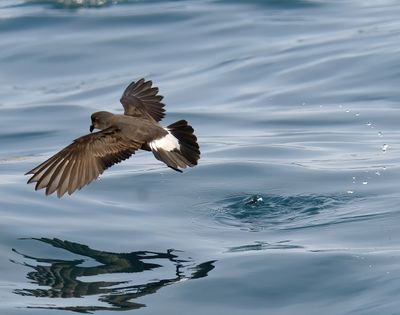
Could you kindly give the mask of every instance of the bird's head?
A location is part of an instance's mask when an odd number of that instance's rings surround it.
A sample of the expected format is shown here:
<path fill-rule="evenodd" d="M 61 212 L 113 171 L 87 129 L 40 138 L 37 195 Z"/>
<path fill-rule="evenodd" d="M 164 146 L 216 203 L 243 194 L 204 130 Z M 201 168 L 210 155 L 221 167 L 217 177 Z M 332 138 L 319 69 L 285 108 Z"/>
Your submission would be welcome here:
<path fill-rule="evenodd" d="M 91 119 L 92 123 L 90 127 L 90 132 L 93 132 L 94 129 L 97 129 L 102 130 L 107 128 L 111 126 L 111 120 L 113 116 L 113 114 L 109 112 L 103 111 L 99 111 L 101 112 L 96 112 L 91 115 Z"/>

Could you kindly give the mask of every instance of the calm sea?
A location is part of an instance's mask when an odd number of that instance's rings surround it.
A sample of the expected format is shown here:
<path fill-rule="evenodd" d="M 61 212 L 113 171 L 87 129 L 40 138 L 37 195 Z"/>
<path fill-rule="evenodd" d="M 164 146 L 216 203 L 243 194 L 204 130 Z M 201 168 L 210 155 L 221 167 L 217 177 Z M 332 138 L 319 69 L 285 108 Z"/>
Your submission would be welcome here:
<path fill-rule="evenodd" d="M 0 0 L 0 313 L 9 315 L 90 313 L 109 314 L 119 311 L 136 314 L 325 315 L 400 315 L 400 195 L 399 191 L 400 173 L 400 2 L 395 0 L 209 0 L 202 1 L 66 0 Z M 119 98 L 126 85 L 142 77 L 153 80 L 165 100 L 167 112 L 164 125 L 186 118 L 195 128 L 203 154 L 198 166 L 179 174 L 167 168 L 146 151 L 105 172 L 99 180 L 71 196 L 59 199 L 34 190 L 23 174 L 89 130 L 91 112 L 102 110 L 122 112 Z"/>

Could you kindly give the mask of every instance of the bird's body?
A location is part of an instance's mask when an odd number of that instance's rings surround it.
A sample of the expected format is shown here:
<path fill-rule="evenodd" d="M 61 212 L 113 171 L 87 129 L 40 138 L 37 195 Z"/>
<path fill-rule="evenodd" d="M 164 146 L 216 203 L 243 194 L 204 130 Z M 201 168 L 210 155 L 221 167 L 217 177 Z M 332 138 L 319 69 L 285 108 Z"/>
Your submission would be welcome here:
<path fill-rule="evenodd" d="M 111 125 L 116 126 L 129 138 L 135 141 L 138 141 L 142 143 L 146 143 L 150 142 L 156 138 L 160 138 L 168 134 L 168 133 L 158 122 L 154 122 L 145 120 L 135 117 L 124 115 L 112 114 Z"/>
<path fill-rule="evenodd" d="M 142 79 L 137 82 L 132 82 L 127 88 L 121 98 L 121 102 L 125 110 L 123 115 L 102 111 L 93 113 L 91 117 L 92 123 L 90 127 L 91 132 L 95 129 L 99 129 L 100 131 L 86 135 L 74 140 L 72 144 L 68 146 L 26 174 L 33 174 L 27 183 L 36 182 L 36 190 L 46 188 L 47 195 L 57 191 L 58 198 L 67 193 L 72 194 L 75 190 L 80 189 L 98 177 L 105 169 L 130 157 L 137 150 L 141 149 L 153 152 L 154 156 L 171 168 L 181 172 L 180 168 L 196 166 L 200 155 L 199 147 L 192 127 L 183 120 L 177 122 L 166 127 L 162 127 L 159 122 L 164 116 L 164 105 L 161 101 L 163 97 L 158 95 L 158 88 L 152 88 L 152 82 Z"/>

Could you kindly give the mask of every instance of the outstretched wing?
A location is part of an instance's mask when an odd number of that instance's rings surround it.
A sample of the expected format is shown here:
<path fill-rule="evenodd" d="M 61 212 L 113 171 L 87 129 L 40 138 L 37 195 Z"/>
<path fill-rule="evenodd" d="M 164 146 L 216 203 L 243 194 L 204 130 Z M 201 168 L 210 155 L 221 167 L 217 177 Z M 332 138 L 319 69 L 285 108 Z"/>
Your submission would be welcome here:
<path fill-rule="evenodd" d="M 157 95 L 158 91 L 159 91 L 157 87 L 152 87 L 152 81 L 146 81 L 143 78 L 136 82 L 133 82 L 127 87 L 122 96 L 120 100 L 124 108 L 124 114 L 131 116 L 144 118 L 152 120 L 159 121 L 165 116 L 165 111 L 163 107 L 165 106 L 161 101 L 164 97 L 160 95 Z"/>
<path fill-rule="evenodd" d="M 46 196 L 56 191 L 59 198 L 63 196 L 67 191 L 71 194 L 78 189 L 78 190 L 87 185 L 101 174 L 108 168 L 130 157 L 142 144 L 131 140 L 124 136 L 118 128 L 114 127 L 110 127 L 101 131 L 83 136 L 75 140 L 68 146 L 26 174 L 33 174 L 28 183 L 36 182 L 35 191 L 46 187 Z"/>

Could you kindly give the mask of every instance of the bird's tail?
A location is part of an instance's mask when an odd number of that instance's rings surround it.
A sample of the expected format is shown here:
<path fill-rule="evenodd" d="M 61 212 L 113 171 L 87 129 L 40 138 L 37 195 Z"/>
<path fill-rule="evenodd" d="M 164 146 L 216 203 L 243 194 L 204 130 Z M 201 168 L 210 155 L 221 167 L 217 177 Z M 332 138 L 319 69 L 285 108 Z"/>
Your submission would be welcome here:
<path fill-rule="evenodd" d="M 199 146 L 197 142 L 197 138 L 194 134 L 193 128 L 183 119 L 172 124 L 165 128 L 168 134 L 162 138 L 150 142 L 150 147 L 155 157 L 166 164 L 171 168 L 177 171 L 181 172 L 180 168 L 192 167 L 196 165 L 200 157 L 200 153 Z"/>

